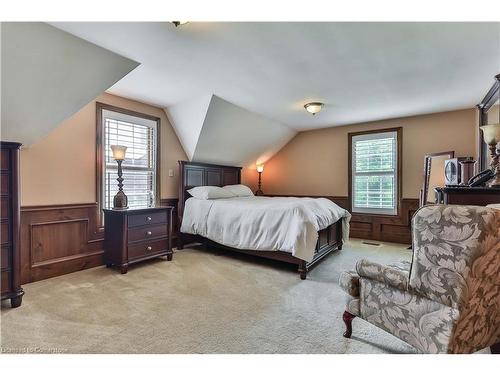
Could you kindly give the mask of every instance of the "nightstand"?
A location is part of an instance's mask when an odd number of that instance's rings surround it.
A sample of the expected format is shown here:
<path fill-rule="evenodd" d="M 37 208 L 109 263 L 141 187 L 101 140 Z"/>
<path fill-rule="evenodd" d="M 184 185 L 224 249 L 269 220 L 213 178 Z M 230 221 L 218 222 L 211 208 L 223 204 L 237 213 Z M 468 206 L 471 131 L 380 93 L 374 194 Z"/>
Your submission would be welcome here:
<path fill-rule="evenodd" d="M 104 228 L 105 232 L 104 255 L 105 263 L 107 267 L 119 267 L 122 274 L 127 273 L 129 264 L 131 264 L 158 257 L 165 256 L 168 261 L 171 261 L 173 255 L 171 243 L 172 233 L 172 217 L 173 207 L 166 206 L 164 207 L 155 207 L 140 209 L 132 209 L 120 210 L 104 209 Z"/>

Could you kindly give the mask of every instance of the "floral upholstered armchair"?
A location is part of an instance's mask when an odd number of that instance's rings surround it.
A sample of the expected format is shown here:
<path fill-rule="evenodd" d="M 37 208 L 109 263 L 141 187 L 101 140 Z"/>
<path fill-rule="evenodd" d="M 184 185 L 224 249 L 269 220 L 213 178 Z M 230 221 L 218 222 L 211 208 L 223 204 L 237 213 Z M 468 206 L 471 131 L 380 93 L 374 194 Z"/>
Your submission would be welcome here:
<path fill-rule="evenodd" d="M 412 262 L 404 262 L 394 265 L 384 266 L 365 260 L 358 261 L 356 271 L 344 272 L 340 277 L 340 285 L 349 295 L 343 318 L 347 328 L 344 337 L 350 337 L 352 333 L 351 321 L 355 317 L 359 317 L 392 334 L 424 353 L 470 353 L 491 346 L 493 352 L 497 351 L 500 340 L 500 211 L 493 208 L 475 206 L 431 205 L 419 209 L 412 220 L 413 252 Z"/>

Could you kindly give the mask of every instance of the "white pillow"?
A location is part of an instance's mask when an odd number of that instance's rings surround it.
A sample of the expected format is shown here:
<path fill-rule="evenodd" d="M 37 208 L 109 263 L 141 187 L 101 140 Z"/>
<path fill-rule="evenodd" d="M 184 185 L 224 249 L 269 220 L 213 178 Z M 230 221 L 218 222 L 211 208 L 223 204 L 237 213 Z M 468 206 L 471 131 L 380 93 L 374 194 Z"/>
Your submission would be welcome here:
<path fill-rule="evenodd" d="M 241 184 L 237 184 L 239 185 L 227 185 L 222 188 L 225 190 L 231 192 L 234 196 L 241 197 L 252 196 L 254 195 L 250 188 L 248 186 Z"/>
<path fill-rule="evenodd" d="M 191 189 L 187 191 L 192 197 L 199 199 L 207 200 L 211 199 L 232 198 L 236 196 L 230 192 L 220 187 L 214 186 L 199 186 Z"/>

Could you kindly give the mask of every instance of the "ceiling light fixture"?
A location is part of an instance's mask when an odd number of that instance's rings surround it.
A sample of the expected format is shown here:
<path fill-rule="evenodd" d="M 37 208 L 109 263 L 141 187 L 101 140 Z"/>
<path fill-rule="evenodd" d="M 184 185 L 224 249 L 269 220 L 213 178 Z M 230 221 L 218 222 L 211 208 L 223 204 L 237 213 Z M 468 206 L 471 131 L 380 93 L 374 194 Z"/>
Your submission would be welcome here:
<path fill-rule="evenodd" d="M 305 110 L 313 115 L 314 115 L 319 112 L 320 112 L 324 104 L 325 103 L 317 102 L 311 102 L 304 105 Z"/>
<path fill-rule="evenodd" d="M 188 23 L 190 21 L 172 21 L 172 22 L 175 26 L 176 27 L 183 25 Z"/>

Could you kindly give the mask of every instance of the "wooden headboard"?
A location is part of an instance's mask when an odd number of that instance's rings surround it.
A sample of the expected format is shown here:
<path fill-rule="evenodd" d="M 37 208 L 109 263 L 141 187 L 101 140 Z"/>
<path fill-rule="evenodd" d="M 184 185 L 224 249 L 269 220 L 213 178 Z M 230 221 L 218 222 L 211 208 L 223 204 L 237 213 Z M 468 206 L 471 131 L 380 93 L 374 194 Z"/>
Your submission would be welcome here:
<path fill-rule="evenodd" d="M 186 191 L 197 186 L 217 186 L 221 187 L 226 185 L 241 184 L 241 167 L 228 166 L 204 163 L 183 161 L 179 161 L 179 199 L 178 206 L 179 226 L 182 221 L 183 211 L 185 202 L 191 195 Z"/>

